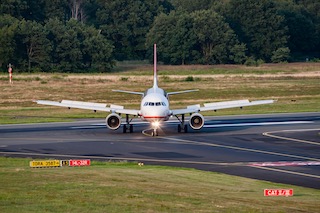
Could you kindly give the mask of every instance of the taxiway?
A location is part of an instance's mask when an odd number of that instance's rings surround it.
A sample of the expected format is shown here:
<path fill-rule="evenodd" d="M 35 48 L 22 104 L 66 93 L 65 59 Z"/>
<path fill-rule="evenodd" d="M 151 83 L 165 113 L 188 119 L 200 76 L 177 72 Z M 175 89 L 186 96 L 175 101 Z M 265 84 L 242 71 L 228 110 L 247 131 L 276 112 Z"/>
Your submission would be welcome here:
<path fill-rule="evenodd" d="M 193 168 L 270 181 L 320 189 L 320 113 L 301 113 L 295 114 L 246 115 L 242 116 L 206 117 L 205 128 L 198 131 L 191 130 L 187 133 L 177 133 L 177 124 L 172 123 L 164 124 L 159 132 L 159 137 L 149 137 L 140 133 L 150 127 L 145 124 L 140 124 L 134 127 L 134 133 L 123 134 L 120 128 L 116 131 L 108 130 L 104 125 L 102 120 L 88 120 L 66 123 L 26 124 L 22 125 L 0 125 L 0 155 L 7 156 L 66 159 L 71 158 L 89 158 L 93 160 L 124 160 L 142 162 L 146 164 L 168 165 Z"/>

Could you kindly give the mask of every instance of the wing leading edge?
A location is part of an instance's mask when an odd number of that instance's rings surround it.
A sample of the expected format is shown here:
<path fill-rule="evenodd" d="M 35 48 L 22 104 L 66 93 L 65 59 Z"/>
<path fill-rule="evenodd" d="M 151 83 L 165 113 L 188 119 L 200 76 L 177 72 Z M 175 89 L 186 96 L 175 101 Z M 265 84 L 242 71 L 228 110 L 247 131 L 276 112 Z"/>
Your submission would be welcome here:
<path fill-rule="evenodd" d="M 126 109 L 125 110 L 123 106 L 115 105 L 110 105 L 110 107 L 107 107 L 107 104 L 105 104 L 89 102 L 73 101 L 69 100 L 63 100 L 60 102 L 41 100 L 37 100 L 36 103 L 39 104 L 46 105 L 64 107 L 71 108 L 84 109 L 96 111 L 103 111 L 108 112 L 125 114 L 132 115 L 139 115 L 139 110 L 130 109 Z"/>
<path fill-rule="evenodd" d="M 191 105 L 184 109 L 180 109 L 170 110 L 172 111 L 172 115 L 179 115 L 184 114 L 201 112 L 206 111 L 213 111 L 222 109 L 242 107 L 258 105 L 267 104 L 271 104 L 275 102 L 274 100 L 260 100 L 256 101 L 242 100 L 236 100 L 238 101 L 233 101 L 217 102 L 204 104 L 203 108 L 199 105 Z"/>

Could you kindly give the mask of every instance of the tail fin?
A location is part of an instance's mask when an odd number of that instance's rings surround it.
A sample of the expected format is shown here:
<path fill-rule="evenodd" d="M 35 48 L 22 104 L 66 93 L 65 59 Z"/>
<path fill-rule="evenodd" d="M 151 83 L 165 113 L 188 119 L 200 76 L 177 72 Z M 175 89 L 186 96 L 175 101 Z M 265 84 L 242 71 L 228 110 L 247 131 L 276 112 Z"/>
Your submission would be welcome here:
<path fill-rule="evenodd" d="M 154 82 L 153 86 L 154 88 L 158 88 L 158 84 L 157 71 L 157 55 L 156 44 L 154 44 Z"/>

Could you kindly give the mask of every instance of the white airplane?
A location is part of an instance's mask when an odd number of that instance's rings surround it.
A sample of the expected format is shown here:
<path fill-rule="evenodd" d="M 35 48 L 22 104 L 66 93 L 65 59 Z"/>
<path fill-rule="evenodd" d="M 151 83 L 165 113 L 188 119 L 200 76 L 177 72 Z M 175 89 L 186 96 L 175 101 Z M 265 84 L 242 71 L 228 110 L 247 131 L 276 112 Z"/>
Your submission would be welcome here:
<path fill-rule="evenodd" d="M 152 124 L 152 136 L 157 136 L 160 123 L 169 120 L 170 117 L 175 116 L 180 123 L 178 126 L 178 132 L 187 132 L 189 127 L 185 123 L 185 114 L 190 114 L 189 124 L 192 129 L 198 130 L 202 128 L 204 124 L 204 117 L 199 113 L 206 111 L 214 111 L 222 109 L 257 105 L 266 104 L 270 104 L 274 102 L 274 100 L 262 100 L 256 101 L 242 100 L 221 102 L 209 103 L 204 104 L 204 106 L 196 105 L 192 105 L 182 109 L 170 109 L 169 104 L 169 96 L 184 93 L 193 92 L 199 90 L 191 90 L 172 92 L 167 92 L 158 87 L 157 68 L 156 44 L 154 44 L 154 72 L 153 87 L 144 92 L 138 92 L 118 90 L 114 90 L 112 91 L 134 94 L 142 96 L 140 110 L 130 109 L 126 109 L 122 106 L 116 105 L 110 105 L 108 108 L 106 104 L 97 103 L 63 100 L 60 102 L 41 100 L 35 102 L 39 104 L 63 107 L 85 109 L 96 111 L 105 111 L 110 113 L 106 118 L 106 125 L 109 129 L 116 130 L 121 126 L 121 114 L 126 114 L 126 122 L 123 126 L 123 131 L 125 134 L 128 130 L 131 134 L 133 131 L 133 124 L 131 124 L 132 120 L 129 116 L 140 117 L 142 121 L 146 121 Z"/>

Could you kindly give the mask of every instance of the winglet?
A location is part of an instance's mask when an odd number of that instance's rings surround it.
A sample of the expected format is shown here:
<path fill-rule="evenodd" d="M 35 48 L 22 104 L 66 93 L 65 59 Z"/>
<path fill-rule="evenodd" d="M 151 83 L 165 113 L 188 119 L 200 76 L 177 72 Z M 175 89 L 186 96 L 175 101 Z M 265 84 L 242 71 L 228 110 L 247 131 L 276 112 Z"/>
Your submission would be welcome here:
<path fill-rule="evenodd" d="M 158 85 L 157 80 L 158 82 L 157 75 L 157 55 L 156 44 L 154 44 L 154 82 L 153 86 L 154 88 L 158 88 Z"/>

